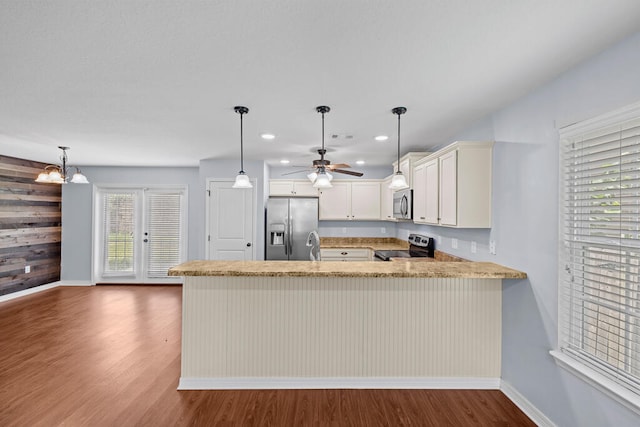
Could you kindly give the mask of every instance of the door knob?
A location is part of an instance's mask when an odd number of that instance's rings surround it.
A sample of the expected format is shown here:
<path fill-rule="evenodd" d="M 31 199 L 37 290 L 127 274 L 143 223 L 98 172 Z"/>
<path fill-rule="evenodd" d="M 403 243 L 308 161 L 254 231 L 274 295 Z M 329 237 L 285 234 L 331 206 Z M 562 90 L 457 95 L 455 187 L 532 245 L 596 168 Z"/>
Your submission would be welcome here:
<path fill-rule="evenodd" d="M 247 243 L 246 245 L 247 247 L 251 247 L 253 245 L 251 243 Z"/>

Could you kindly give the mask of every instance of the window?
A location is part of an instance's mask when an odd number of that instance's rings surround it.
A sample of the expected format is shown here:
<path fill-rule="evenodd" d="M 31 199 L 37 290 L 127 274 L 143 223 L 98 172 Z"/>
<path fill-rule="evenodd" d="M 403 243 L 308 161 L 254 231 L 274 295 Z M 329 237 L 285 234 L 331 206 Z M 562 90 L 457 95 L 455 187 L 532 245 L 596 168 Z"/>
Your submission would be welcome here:
<path fill-rule="evenodd" d="M 559 350 L 562 355 L 595 372 L 597 377 L 625 390 L 623 394 L 631 392 L 634 398 L 640 397 L 640 104 L 613 113 L 565 128 L 561 132 L 561 161 L 560 165 L 561 199 L 559 298 Z"/>

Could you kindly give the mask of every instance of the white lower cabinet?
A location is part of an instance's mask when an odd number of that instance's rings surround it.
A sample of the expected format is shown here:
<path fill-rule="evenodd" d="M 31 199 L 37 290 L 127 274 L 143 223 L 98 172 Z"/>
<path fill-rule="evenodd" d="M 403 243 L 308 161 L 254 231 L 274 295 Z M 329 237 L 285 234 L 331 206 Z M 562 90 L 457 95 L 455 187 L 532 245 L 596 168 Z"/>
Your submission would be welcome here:
<path fill-rule="evenodd" d="M 319 220 L 380 220 L 380 203 L 381 197 L 379 180 L 367 180 L 351 181 L 343 180 L 345 181 L 332 182 L 333 187 L 320 190 L 319 201 Z"/>
<path fill-rule="evenodd" d="M 373 254 L 370 249 L 362 248 L 329 248 L 325 249 L 321 249 L 321 261 L 371 261 L 373 258 Z"/>
<path fill-rule="evenodd" d="M 492 152 L 493 142 L 463 141 L 454 143 L 423 159 L 416 164 L 413 171 L 414 195 L 414 222 L 461 228 L 491 228 L 491 200 Z"/>

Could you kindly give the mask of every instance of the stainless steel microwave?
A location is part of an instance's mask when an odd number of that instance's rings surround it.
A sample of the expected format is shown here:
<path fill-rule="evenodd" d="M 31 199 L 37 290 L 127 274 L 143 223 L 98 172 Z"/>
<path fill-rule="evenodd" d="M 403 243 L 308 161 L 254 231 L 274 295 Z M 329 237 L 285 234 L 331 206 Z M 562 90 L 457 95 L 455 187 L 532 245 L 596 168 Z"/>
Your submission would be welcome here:
<path fill-rule="evenodd" d="M 411 220 L 413 212 L 412 205 L 412 189 L 406 189 L 404 190 L 399 190 L 393 193 L 393 217 L 397 219 Z"/>

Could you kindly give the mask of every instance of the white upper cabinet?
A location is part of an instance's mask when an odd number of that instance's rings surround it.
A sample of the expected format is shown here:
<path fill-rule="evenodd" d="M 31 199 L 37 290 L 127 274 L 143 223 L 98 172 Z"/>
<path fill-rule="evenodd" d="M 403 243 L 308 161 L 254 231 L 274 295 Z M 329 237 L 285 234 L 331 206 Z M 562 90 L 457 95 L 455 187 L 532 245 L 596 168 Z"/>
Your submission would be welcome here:
<path fill-rule="evenodd" d="M 426 194 L 426 164 L 422 163 L 415 166 L 413 172 L 413 216 L 414 222 L 424 223 L 426 220 L 427 201 L 425 196 Z"/>
<path fill-rule="evenodd" d="M 413 184 L 412 173 L 416 162 L 430 154 L 430 152 L 409 152 L 400 158 L 400 170 L 403 174 L 409 186 L 409 188 L 413 188 Z M 398 171 L 397 166 L 398 163 L 397 160 L 393 162 L 393 172 L 394 174 Z"/>
<path fill-rule="evenodd" d="M 377 180 L 367 180 L 349 181 L 345 180 L 337 181 L 332 181 L 333 188 L 321 189 L 319 199 L 319 220 L 380 220 L 381 181 Z"/>
<path fill-rule="evenodd" d="M 416 163 L 414 170 L 414 222 L 461 228 L 491 228 L 491 202 L 492 192 L 491 188 L 492 154 L 493 142 L 461 141 L 452 144 Z"/>
<path fill-rule="evenodd" d="M 393 215 L 393 196 L 394 190 L 390 189 L 389 186 L 391 184 L 392 176 L 389 176 L 380 183 L 380 219 L 388 221 L 396 221 Z"/>
<path fill-rule="evenodd" d="M 309 180 L 270 180 L 269 185 L 269 195 L 272 196 L 308 197 L 318 197 L 318 191 Z"/>

